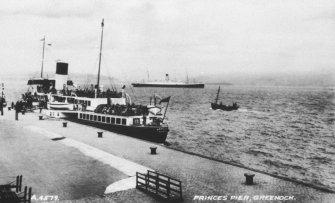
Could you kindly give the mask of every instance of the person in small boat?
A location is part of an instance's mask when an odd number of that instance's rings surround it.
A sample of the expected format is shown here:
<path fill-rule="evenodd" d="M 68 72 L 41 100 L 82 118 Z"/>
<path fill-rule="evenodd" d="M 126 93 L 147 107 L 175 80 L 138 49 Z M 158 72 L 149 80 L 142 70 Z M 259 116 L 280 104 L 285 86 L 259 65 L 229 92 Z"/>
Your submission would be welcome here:
<path fill-rule="evenodd" d="M 220 106 L 221 107 L 225 107 L 227 106 L 223 104 L 221 100 L 219 107 Z"/>

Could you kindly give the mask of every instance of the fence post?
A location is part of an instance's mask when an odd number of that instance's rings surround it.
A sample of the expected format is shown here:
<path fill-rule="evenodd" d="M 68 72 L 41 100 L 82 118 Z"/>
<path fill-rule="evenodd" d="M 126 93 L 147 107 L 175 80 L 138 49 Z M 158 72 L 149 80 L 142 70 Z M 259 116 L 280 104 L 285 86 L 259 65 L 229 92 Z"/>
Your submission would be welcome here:
<path fill-rule="evenodd" d="M 160 175 L 156 174 L 156 180 L 155 178 L 156 188 L 156 194 L 158 194 L 158 190 L 159 184 L 158 180 L 159 176 Z"/>
<path fill-rule="evenodd" d="M 136 188 L 138 188 L 138 172 L 136 172 Z"/>
<path fill-rule="evenodd" d="M 32 189 L 30 186 L 29 190 L 28 199 L 28 203 L 31 203 L 31 199 Z"/>
<path fill-rule="evenodd" d="M 19 180 L 19 192 L 23 191 L 22 190 L 22 175 L 20 175 Z"/>
<path fill-rule="evenodd" d="M 179 182 L 180 188 L 180 196 L 181 200 L 183 200 L 182 193 L 182 184 L 183 183 Z"/>
<path fill-rule="evenodd" d="M 19 189 L 19 176 L 17 176 L 16 179 L 16 193 L 18 193 Z"/>
<path fill-rule="evenodd" d="M 169 201 L 170 199 L 170 177 L 168 179 L 167 190 L 167 194 Z"/>
<path fill-rule="evenodd" d="M 27 191 L 27 186 L 25 186 L 24 191 L 24 193 L 23 202 L 26 203 Z"/>

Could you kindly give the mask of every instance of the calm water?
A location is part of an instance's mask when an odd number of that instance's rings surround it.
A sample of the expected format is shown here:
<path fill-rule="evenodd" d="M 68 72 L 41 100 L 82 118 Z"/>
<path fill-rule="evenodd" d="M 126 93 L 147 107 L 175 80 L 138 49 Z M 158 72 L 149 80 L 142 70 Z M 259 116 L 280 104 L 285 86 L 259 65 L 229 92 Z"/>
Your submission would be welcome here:
<path fill-rule="evenodd" d="M 126 89 L 136 103 L 146 104 L 152 94 L 156 93 L 163 97 L 172 96 L 167 113 L 167 118 L 170 128 L 167 141 L 171 143 L 171 147 L 193 152 L 222 160 L 235 162 L 252 168 L 325 186 L 335 189 L 335 170 L 333 169 L 335 161 L 335 137 L 334 132 L 335 110 L 335 92 L 333 88 L 280 87 L 229 86 L 222 86 L 221 99 L 223 103 L 230 104 L 235 101 L 242 107 L 237 111 L 228 112 L 210 109 L 210 104 L 215 97 L 218 86 L 207 85 L 205 89 L 186 89 L 142 88 Z M 11 80 L 6 82 L 8 100 L 19 98 L 26 81 Z"/>

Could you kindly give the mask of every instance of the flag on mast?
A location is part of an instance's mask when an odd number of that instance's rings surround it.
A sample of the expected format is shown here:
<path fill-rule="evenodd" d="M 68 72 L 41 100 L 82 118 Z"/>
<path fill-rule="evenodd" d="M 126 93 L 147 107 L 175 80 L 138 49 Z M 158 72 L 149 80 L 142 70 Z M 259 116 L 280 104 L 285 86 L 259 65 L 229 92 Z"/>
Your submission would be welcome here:
<path fill-rule="evenodd" d="M 163 102 L 169 102 L 171 96 L 167 97 L 161 100 L 159 103 L 160 104 Z"/>

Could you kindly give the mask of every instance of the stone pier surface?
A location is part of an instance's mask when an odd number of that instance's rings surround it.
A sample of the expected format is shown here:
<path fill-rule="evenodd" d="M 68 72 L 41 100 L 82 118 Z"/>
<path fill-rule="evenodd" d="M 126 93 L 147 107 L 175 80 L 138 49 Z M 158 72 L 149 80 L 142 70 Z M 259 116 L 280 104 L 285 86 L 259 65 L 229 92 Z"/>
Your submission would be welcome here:
<path fill-rule="evenodd" d="M 335 194 L 306 186 L 298 183 L 272 177 L 268 175 L 193 155 L 173 150 L 160 145 L 103 130 L 103 138 L 97 138 L 97 128 L 70 122 L 67 128 L 62 127 L 63 120 L 49 119 L 39 120 L 39 113 L 28 113 L 21 115 L 18 121 L 15 120 L 15 111 L 5 110 L 4 116 L 0 117 L 0 184 L 6 181 L 10 177 L 23 174 L 23 182 L 33 188 L 33 202 L 42 202 L 37 198 L 45 198 L 45 196 L 57 196 L 60 202 L 158 202 L 162 201 L 135 189 L 135 173 L 153 170 L 180 180 L 182 184 L 184 202 L 330 202 L 335 202 Z M 245 185 L 245 173 L 255 174 L 253 179 L 254 185 Z M 156 146 L 158 154 L 153 156 L 149 153 L 152 146 Z"/>

